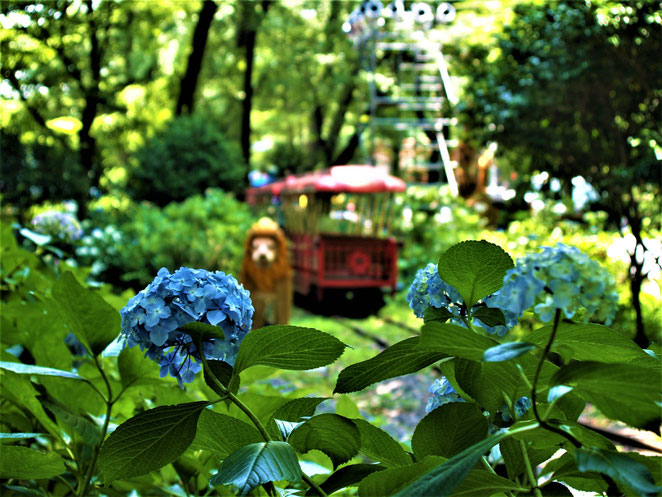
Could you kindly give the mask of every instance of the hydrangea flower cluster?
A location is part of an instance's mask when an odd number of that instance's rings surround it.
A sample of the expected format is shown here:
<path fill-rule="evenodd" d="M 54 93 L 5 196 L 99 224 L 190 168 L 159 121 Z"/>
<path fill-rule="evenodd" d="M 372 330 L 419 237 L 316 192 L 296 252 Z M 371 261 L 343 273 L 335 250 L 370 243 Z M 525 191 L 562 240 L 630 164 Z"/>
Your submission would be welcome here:
<path fill-rule="evenodd" d="M 456 402 L 466 402 L 456 391 L 450 383 L 444 376 L 440 379 L 436 379 L 427 391 L 431 394 L 428 399 L 426 407 L 426 412 L 428 413 L 444 404 Z"/>
<path fill-rule="evenodd" d="M 424 317 L 425 310 L 429 307 L 446 309 L 456 317 L 449 318 L 450 323 L 465 327 L 465 323 L 460 317 L 460 311 L 462 304 L 462 299 L 458 291 L 451 285 L 443 281 L 439 275 L 437 265 L 432 263 L 417 271 L 414 281 L 411 285 L 406 299 L 415 315 L 420 318 Z M 474 319 L 474 324 L 481 327 L 491 334 L 503 335 L 517 323 L 518 316 L 507 310 L 503 310 L 507 325 L 489 326 L 478 319 Z M 490 296 L 484 300 L 485 306 L 498 307 L 489 303 Z M 480 302 L 476 305 L 480 305 L 484 302 Z"/>
<path fill-rule="evenodd" d="M 73 242 L 81 238 L 83 234 L 80 224 L 74 215 L 68 213 L 56 211 L 46 211 L 34 217 L 32 221 L 32 225 L 34 230 L 39 233 L 50 236 L 56 239 L 69 243 Z"/>
<path fill-rule="evenodd" d="M 121 311 L 122 327 L 121 335 L 130 348 L 138 344 L 146 356 L 160 364 L 161 368 L 160 374 L 162 378 L 169 374 L 177 379 L 180 385 L 192 382 L 195 376 L 201 369 L 201 352 L 208 359 L 217 359 L 233 364 L 238 351 L 239 344 L 251 327 L 254 309 L 248 291 L 244 290 L 234 277 L 219 271 L 214 272 L 183 267 L 171 274 L 166 268 L 161 268 L 153 282 L 131 299 Z M 224 340 L 210 338 L 202 344 L 202 351 L 198 351 L 190 336 L 183 332 L 179 327 L 195 321 L 220 327 L 225 335 Z"/>
<path fill-rule="evenodd" d="M 508 271 L 504 279 L 504 285 L 500 291 L 485 300 L 487 306 L 500 308 L 502 311 L 511 313 L 519 318 L 528 309 L 534 305 L 534 311 L 544 323 L 552 320 L 557 309 L 561 309 L 567 318 L 571 318 L 579 312 L 583 312 L 582 320 L 587 321 L 592 318 L 609 325 L 613 320 L 618 302 L 618 296 L 611 275 L 597 263 L 576 248 L 559 243 L 554 247 L 544 247 L 541 253 L 529 254 L 517 260 L 516 266 Z"/>
<path fill-rule="evenodd" d="M 446 283 L 440 278 L 436 264 L 431 263 L 416 272 L 415 278 L 410 288 L 406 299 L 414 313 L 417 317 L 422 318 L 427 308 L 431 306 L 437 308 L 446 308 L 452 313 L 459 316 L 459 309 L 462 303 L 462 299 L 459 293 L 454 287 Z"/>

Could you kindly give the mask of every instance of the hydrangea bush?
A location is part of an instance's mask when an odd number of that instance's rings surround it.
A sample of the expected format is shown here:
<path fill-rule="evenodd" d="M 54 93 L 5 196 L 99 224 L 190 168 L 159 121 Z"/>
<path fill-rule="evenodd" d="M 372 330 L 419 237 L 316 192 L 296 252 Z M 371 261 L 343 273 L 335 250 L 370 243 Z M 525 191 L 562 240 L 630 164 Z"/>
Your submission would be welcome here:
<path fill-rule="evenodd" d="M 67 243 L 72 243 L 83 236 L 83 231 L 77 219 L 73 214 L 57 211 L 47 211 L 39 214 L 32 219 L 32 228 L 38 233 L 50 236 L 54 239 Z"/>
<path fill-rule="evenodd" d="M 657 352 L 639 348 L 626 334 L 605 326 L 612 316 L 610 282 L 590 260 L 570 247 L 556 246 L 513 262 L 501 248 L 486 242 L 469 241 L 453 246 L 417 274 L 407 300 L 423 322 L 421 333 L 391 345 L 372 358 L 346 367 L 338 376 L 334 391 L 259 395 L 252 384 L 268 369 L 303 371 L 324 368 L 338 359 L 346 345 L 324 331 L 294 326 L 272 326 L 250 331 L 252 311 L 249 296 L 230 274 L 183 268 L 171 273 L 163 268 L 146 288 L 126 303 L 120 314 L 94 290 L 84 288 L 70 271 L 60 275 L 47 293 L 35 288 L 32 307 L 21 301 L 3 308 L 2 374 L 4 443 L 0 445 L 0 484 L 4 490 L 29 495 L 215 495 L 330 495 L 346 487 L 345 493 L 365 497 L 481 496 L 534 497 L 571 494 L 569 487 L 600 495 L 657 495 L 662 491 L 658 458 L 618 450 L 604 434 L 583 423 L 580 415 L 588 403 L 609 419 L 659 433 L 662 370 Z M 334 394 L 352 394 L 381 381 L 425 370 L 435 364 L 443 376 L 430 387 L 427 412 L 414 429 L 406 447 L 352 409 L 316 410 Z M 322 452 L 329 459 L 327 472 L 309 476 L 306 463 L 310 451 Z M 524 334 L 515 324 L 525 311 L 537 317 L 543 325 Z M 86 352 L 73 358 L 64 342 L 70 331 Z M 56 349 L 72 361 L 52 362 Z M 25 343 L 25 356 L 12 346 Z M 117 333 L 125 347 L 117 351 Z"/>

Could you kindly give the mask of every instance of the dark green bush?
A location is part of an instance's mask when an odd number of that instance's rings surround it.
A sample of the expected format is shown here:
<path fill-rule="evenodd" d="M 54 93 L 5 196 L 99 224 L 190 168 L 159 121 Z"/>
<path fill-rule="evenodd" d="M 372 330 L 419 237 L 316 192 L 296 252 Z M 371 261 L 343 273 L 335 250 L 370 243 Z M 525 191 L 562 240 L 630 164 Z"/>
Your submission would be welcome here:
<path fill-rule="evenodd" d="M 84 248 L 78 252 L 82 263 L 92 265 L 94 276 L 120 286 L 130 285 L 137 289 L 142 288 L 153 279 L 159 268 L 165 267 L 172 271 L 184 266 L 213 270 L 220 270 L 237 275 L 240 268 L 246 232 L 255 220 L 246 205 L 238 201 L 230 194 L 209 188 L 204 195 L 196 195 L 180 203 L 173 202 L 164 208 L 143 204 L 132 210 L 128 219 L 117 226 L 99 227 L 83 240 Z"/>
<path fill-rule="evenodd" d="M 212 121 L 200 116 L 183 116 L 175 119 L 153 137 L 137 152 L 138 166 L 131 171 L 127 189 L 130 196 L 137 201 L 146 200 L 163 207 L 172 201 L 182 201 L 193 195 L 202 193 L 208 187 L 217 187 L 226 191 L 237 192 L 242 190 L 246 185 L 247 168 L 236 145 L 228 140 Z"/>

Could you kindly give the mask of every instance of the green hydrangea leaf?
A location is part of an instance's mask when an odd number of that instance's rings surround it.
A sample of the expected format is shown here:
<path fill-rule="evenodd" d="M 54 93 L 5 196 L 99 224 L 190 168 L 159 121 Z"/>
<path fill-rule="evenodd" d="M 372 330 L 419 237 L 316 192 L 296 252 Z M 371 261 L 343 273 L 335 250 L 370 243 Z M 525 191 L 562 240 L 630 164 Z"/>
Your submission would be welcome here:
<path fill-rule="evenodd" d="M 422 350 L 436 350 L 445 354 L 466 359 L 477 360 L 481 360 L 485 351 L 500 344 L 496 340 L 473 332 L 468 329 L 449 323 L 428 322 L 422 326 L 418 348 Z"/>
<path fill-rule="evenodd" d="M 282 480 L 293 482 L 301 481 L 301 471 L 296 454 L 290 445 L 284 442 L 271 441 L 247 445 L 239 449 L 224 460 L 217 474 L 210 479 L 210 484 L 214 486 L 221 485 L 234 485 L 239 489 L 240 495 L 244 495 L 257 486 L 265 483 Z"/>
<path fill-rule="evenodd" d="M 306 370 L 325 366 L 335 361 L 343 352 L 346 345 L 331 335 L 312 328 L 284 325 L 272 325 L 248 333 L 241 343 L 235 364 L 233 369 L 238 373 L 252 366 L 261 365 L 291 370 Z"/>
<path fill-rule="evenodd" d="M 481 410 L 475 403 L 457 402 L 442 405 L 433 410 L 424 417 L 416 427 L 411 442 L 414 455 L 420 460 L 429 455 L 434 455 L 449 458 L 466 448 L 482 440 L 487 436 L 488 428 L 487 418 L 483 415 Z"/>
<path fill-rule="evenodd" d="M 650 497 L 659 495 L 662 491 L 662 487 L 656 485 L 650 472 L 646 466 L 622 453 L 601 449 L 589 447 L 582 447 L 574 451 L 578 469 L 583 472 L 592 471 L 596 471 L 607 475 L 621 483 L 633 488 L 639 495 Z"/>
<path fill-rule="evenodd" d="M 17 479 L 39 479 L 52 478 L 65 472 L 64 460 L 57 454 L 53 452 L 48 453 L 44 453 L 25 447 L 5 445 L 0 445 L 0 478 Z"/>
<path fill-rule="evenodd" d="M 431 322 L 435 322 L 444 323 L 454 315 L 445 308 L 428 307 L 425 311 L 423 319 L 425 323 Z"/>
<path fill-rule="evenodd" d="M 371 359 L 354 364 L 342 370 L 338 376 L 334 393 L 348 393 L 361 390 L 377 382 L 403 375 L 413 373 L 447 356 L 446 354 L 435 350 L 431 351 L 418 347 L 419 337 L 412 337 L 393 345 Z"/>
<path fill-rule="evenodd" d="M 83 287 L 76 279 L 72 273 L 68 271 L 61 275 L 55 283 L 52 290 L 54 299 L 58 304 L 57 308 L 63 319 L 77 338 L 95 355 L 99 354 L 116 338 L 120 331 L 121 318 L 119 313 L 99 295 L 95 291 Z"/>
<path fill-rule="evenodd" d="M 502 439 L 506 437 L 507 433 L 497 433 L 465 449 L 442 464 L 427 472 L 422 476 L 398 491 L 393 497 L 422 497 L 432 495 L 439 497 L 445 497 L 451 495 L 460 484 L 469 474 L 483 455 Z"/>
<path fill-rule="evenodd" d="M 223 459 L 247 444 L 257 443 L 263 440 L 258 430 L 245 422 L 230 416 L 215 412 L 208 409 L 204 409 L 201 414 L 198 421 L 196 435 L 190 447 L 194 450 L 203 450 L 212 452 L 219 456 L 219 458 Z"/>
<path fill-rule="evenodd" d="M 159 407 L 140 413 L 121 424 L 106 440 L 102 446 L 99 457 L 99 466 L 104 476 L 104 480 L 107 484 L 119 478 L 129 478 L 146 474 L 176 460 L 191 444 L 196 434 L 198 420 L 202 411 L 209 403 L 204 401 Z"/>
<path fill-rule="evenodd" d="M 335 469 L 338 465 L 348 461 L 358 453 L 361 444 L 360 433 L 355 424 L 350 420 L 336 414 L 326 413 L 312 417 L 294 430 L 287 441 L 298 451 L 304 453 L 310 450 L 317 449 L 329 456 L 333 463 Z"/>
<path fill-rule="evenodd" d="M 376 472 L 386 469 L 384 466 L 376 464 L 354 464 L 340 468 L 328 477 L 319 487 L 328 495 L 343 488 L 354 485 L 360 482 L 366 477 Z M 313 487 L 307 491 L 305 496 L 310 497 L 319 495 Z"/>
<path fill-rule="evenodd" d="M 360 432 L 361 444 L 359 452 L 373 460 L 381 463 L 389 467 L 405 466 L 412 463 L 412 458 L 403 448 L 400 444 L 385 431 L 371 424 L 367 421 L 362 419 L 354 419 L 352 420 Z"/>
<path fill-rule="evenodd" d="M 574 391 L 596 407 L 606 416 L 612 419 L 623 421 L 635 427 L 659 431 L 661 413 L 659 407 L 656 403 L 660 397 L 662 378 L 660 369 L 638 366 L 630 364 L 612 364 L 587 361 L 573 363 L 565 366 L 555 373 L 551 379 L 551 385 L 565 385 L 573 387 Z"/>
<path fill-rule="evenodd" d="M 505 316 L 501 310 L 496 308 L 492 308 L 484 306 L 473 308 L 471 316 L 478 319 L 486 325 L 491 327 L 498 326 L 505 326 L 506 324 Z"/>
<path fill-rule="evenodd" d="M 479 300 L 493 293 L 501 288 L 506 271 L 514 266 L 513 262 L 509 255 L 498 246 L 485 241 L 466 241 L 453 246 L 441 256 L 438 265 L 438 272 L 442 280 L 456 288 L 462 297 L 464 302 L 469 310 Z"/>
<path fill-rule="evenodd" d="M 63 378 L 79 380 L 85 381 L 85 379 L 77 374 L 72 372 L 57 369 L 25 364 L 14 362 L 0 361 L 0 368 L 11 371 L 18 374 L 52 376 Z"/>

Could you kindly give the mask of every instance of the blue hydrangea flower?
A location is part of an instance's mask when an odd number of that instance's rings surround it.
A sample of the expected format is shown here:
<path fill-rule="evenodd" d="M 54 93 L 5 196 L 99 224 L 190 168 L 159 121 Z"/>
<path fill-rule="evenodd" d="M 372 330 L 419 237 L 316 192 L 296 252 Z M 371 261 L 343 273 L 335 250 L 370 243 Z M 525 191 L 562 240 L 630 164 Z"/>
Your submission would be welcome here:
<path fill-rule="evenodd" d="M 428 399 L 426 407 L 426 411 L 428 413 L 442 405 L 455 402 L 466 402 L 455 390 L 445 377 L 441 377 L 443 378 L 435 380 L 433 384 L 428 388 L 428 392 L 431 394 Z"/>
<path fill-rule="evenodd" d="M 446 309 L 455 316 L 450 318 L 449 322 L 460 326 L 467 327 L 460 317 L 460 311 L 463 301 L 458 291 L 451 285 L 443 281 L 438 273 L 437 265 L 431 263 L 417 271 L 414 281 L 410 287 L 406 300 L 417 317 L 422 318 L 426 309 L 430 307 Z M 491 334 L 496 333 L 502 336 L 517 323 L 518 316 L 511 312 L 503 310 L 507 325 L 489 326 L 475 318 L 473 324 L 481 327 Z M 491 296 L 478 303 L 484 303 L 491 307 L 499 307 L 494 304 L 494 300 L 490 300 Z"/>
<path fill-rule="evenodd" d="M 34 217 L 32 221 L 32 226 L 35 231 L 42 234 L 51 236 L 52 238 L 69 243 L 73 242 L 81 238 L 83 234 L 80 224 L 73 214 L 57 211 L 46 211 Z"/>
<path fill-rule="evenodd" d="M 462 303 L 462 298 L 455 288 L 442 280 L 439 275 L 436 264 L 431 263 L 416 272 L 415 278 L 410 288 L 406 299 L 414 313 L 417 317 L 422 318 L 426 309 L 431 306 L 436 308 L 440 308 L 444 307 L 454 314 L 459 315 L 459 308 Z"/>
<path fill-rule="evenodd" d="M 521 417 L 532 407 L 532 403 L 530 397 L 523 396 L 516 401 L 514 406 L 515 414 L 515 421 Z M 512 415 L 508 406 L 504 405 L 501 410 L 502 416 L 503 421 L 512 421 Z"/>
<path fill-rule="evenodd" d="M 253 308 L 248 291 L 232 276 L 219 271 L 214 272 L 183 267 L 171 274 L 166 268 L 161 268 L 152 283 L 128 301 L 126 306 L 121 310 L 122 322 L 121 334 L 125 339 L 125 344 L 131 347 L 138 345 L 146 356 L 160 364 L 162 377 L 169 375 L 175 377 L 181 386 L 185 383 L 190 383 L 201 369 L 201 352 L 208 359 L 217 359 L 233 364 L 241 341 L 252 325 Z M 223 330 L 225 340 L 209 339 L 202 344 L 202 351 L 197 350 L 190 336 L 180 330 L 181 326 L 196 321 L 218 326 Z"/>
<path fill-rule="evenodd" d="M 487 304 L 519 317 L 528 309 L 532 307 L 542 322 L 552 321 L 557 309 L 561 309 L 567 318 L 572 318 L 579 312 L 585 322 L 593 318 L 609 325 L 613 320 L 618 302 L 618 297 L 611 275 L 597 263 L 576 248 L 559 243 L 554 247 L 543 247 L 542 253 L 530 254 L 517 260 L 516 266 L 508 271 L 504 279 L 504 285 Z"/>

